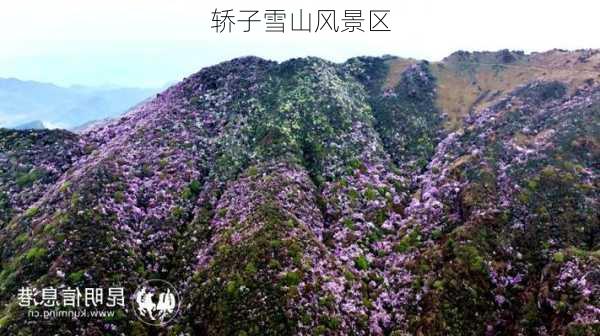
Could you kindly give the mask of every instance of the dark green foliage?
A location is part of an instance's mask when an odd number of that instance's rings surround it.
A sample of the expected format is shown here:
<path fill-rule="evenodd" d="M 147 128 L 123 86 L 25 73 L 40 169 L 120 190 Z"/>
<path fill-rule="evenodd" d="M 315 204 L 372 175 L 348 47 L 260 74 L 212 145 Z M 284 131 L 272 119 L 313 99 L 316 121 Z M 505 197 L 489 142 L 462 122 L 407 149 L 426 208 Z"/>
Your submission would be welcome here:
<path fill-rule="evenodd" d="M 290 263 L 289 255 L 294 255 L 294 245 L 300 242 L 283 239 L 287 220 L 278 209 L 267 204 L 256 212 L 253 220 L 260 220 L 265 222 L 264 228 L 253 236 L 250 240 L 234 246 L 222 245 L 216 258 L 207 271 L 196 275 L 196 282 L 202 285 L 195 294 L 198 298 L 194 301 L 196 314 L 202 317 L 199 321 L 211 321 L 198 327 L 209 335 L 245 333 L 249 335 L 293 333 L 294 324 L 284 313 L 288 292 L 284 287 L 294 287 L 300 282 L 301 274 L 296 271 L 287 272 L 278 284 L 271 281 L 276 275 L 277 269 Z M 276 261 L 278 267 L 272 267 Z M 240 315 L 247 318 L 240 319 Z"/>
<path fill-rule="evenodd" d="M 360 256 L 355 259 L 355 261 L 356 267 L 360 270 L 367 270 L 369 267 L 369 263 L 365 256 Z"/>
<path fill-rule="evenodd" d="M 516 95 L 526 98 L 534 103 L 538 104 L 554 99 L 558 99 L 563 97 L 567 93 L 567 88 L 565 84 L 557 81 L 550 82 L 537 83 L 523 87 L 515 92 Z"/>
<path fill-rule="evenodd" d="M 435 104 L 435 80 L 431 74 L 427 64 L 422 63 L 410 67 L 404 72 L 398 84 L 393 88 L 370 97 L 376 123 L 376 127 L 382 139 L 384 146 L 398 165 L 411 169 L 419 170 L 423 168 L 433 153 L 435 146 L 439 139 L 442 126 L 441 115 Z"/>
<path fill-rule="evenodd" d="M 36 181 L 42 177 L 44 175 L 39 171 L 35 169 L 34 169 L 29 172 L 25 173 L 17 173 L 16 182 L 16 183 L 19 187 L 24 188 L 30 186 Z"/>

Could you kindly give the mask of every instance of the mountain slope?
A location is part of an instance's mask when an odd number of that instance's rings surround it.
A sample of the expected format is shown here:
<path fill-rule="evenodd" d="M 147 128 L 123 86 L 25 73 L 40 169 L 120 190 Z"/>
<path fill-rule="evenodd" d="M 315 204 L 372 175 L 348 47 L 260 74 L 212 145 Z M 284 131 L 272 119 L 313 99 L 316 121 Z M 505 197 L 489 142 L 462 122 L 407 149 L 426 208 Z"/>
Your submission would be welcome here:
<path fill-rule="evenodd" d="M 248 56 L 203 69 L 120 118 L 80 135 L 53 131 L 8 132 L 2 136 L 2 204 L 0 300 L 6 307 L 0 315 L 0 333 L 125 334 L 339 334 L 520 334 L 592 334 L 599 330 L 598 274 L 598 177 L 600 89 L 595 82 L 565 83 L 554 80 L 523 79 L 523 86 L 508 86 L 485 105 L 467 103 L 473 95 L 458 91 L 452 101 L 462 101 L 471 107 L 451 112 L 466 120 L 447 118 L 448 79 L 439 73 L 441 64 L 385 58 L 359 57 L 339 65 L 315 58 L 293 59 L 280 64 Z M 28 319 L 15 300 L 18 287 L 58 285 L 105 288 L 119 283 L 132 292 L 143 279 L 161 278 L 174 283 L 184 299 L 179 317 L 166 329 L 157 329 L 138 323 L 130 310 L 109 321 L 90 319 L 46 321 Z M 50 172 L 48 177 L 28 176 L 26 185 L 19 186 L 18 172 L 38 171 Z M 505 52 L 485 55 L 509 62 Z M 47 147 L 50 163 L 37 157 Z"/>

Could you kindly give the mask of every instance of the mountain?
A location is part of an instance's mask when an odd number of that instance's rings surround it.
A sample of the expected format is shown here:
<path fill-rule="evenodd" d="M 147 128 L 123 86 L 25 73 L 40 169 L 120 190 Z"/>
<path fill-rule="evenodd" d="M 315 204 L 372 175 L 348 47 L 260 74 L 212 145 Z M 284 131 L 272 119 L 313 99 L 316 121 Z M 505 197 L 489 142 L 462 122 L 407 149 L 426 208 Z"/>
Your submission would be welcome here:
<path fill-rule="evenodd" d="M 17 130 L 38 129 L 44 129 L 46 128 L 42 121 L 38 121 L 40 120 L 36 120 L 23 124 L 12 127 Z"/>
<path fill-rule="evenodd" d="M 0 79 L 0 127 L 11 127 L 39 120 L 49 126 L 61 128 L 73 128 L 89 121 L 117 116 L 133 106 L 158 92 L 158 90 L 141 88 L 98 88 L 78 86 L 62 87 L 51 84 L 31 81 L 23 81 L 16 79 Z"/>
<path fill-rule="evenodd" d="M 0 301 L 5 308 L 0 313 L 0 334 L 125 335 L 516 335 L 596 335 L 600 329 L 599 173 L 600 143 L 600 52 L 595 50 L 562 51 L 528 54 L 504 50 L 499 52 L 458 52 L 436 63 L 391 57 L 356 57 L 338 65 L 312 56 L 278 63 L 254 57 L 244 57 L 205 68 L 119 118 L 78 135 L 60 130 L 0 130 Z M 131 294 L 143 280 L 159 278 L 174 283 L 181 298 L 181 311 L 168 326 L 159 329 L 139 322 L 129 305 L 110 319 L 82 318 L 31 319 L 17 301 L 18 288 L 58 286 L 101 288 L 122 285 Z"/>

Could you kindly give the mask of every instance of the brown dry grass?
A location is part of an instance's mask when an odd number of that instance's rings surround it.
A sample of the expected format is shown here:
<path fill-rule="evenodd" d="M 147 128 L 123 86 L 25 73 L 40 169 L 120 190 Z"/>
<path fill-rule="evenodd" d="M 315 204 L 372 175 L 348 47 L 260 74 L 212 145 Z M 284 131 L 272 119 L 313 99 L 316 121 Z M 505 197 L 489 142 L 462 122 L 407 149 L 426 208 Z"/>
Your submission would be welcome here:
<path fill-rule="evenodd" d="M 600 51 L 565 51 L 553 50 L 542 53 L 535 53 L 525 56 L 514 63 L 506 64 L 481 63 L 475 62 L 457 64 L 447 60 L 440 62 L 431 63 L 432 74 L 437 78 L 438 88 L 437 103 L 439 108 L 448 115 L 446 127 L 452 131 L 460 128 L 464 117 L 470 112 L 474 113 L 494 103 L 519 86 L 535 80 L 556 80 L 566 83 L 571 91 L 590 81 L 600 82 Z M 417 61 L 409 59 L 396 59 L 389 61 L 390 68 L 385 86 L 392 87 L 398 83 L 401 73 L 410 65 Z"/>
<path fill-rule="evenodd" d="M 417 61 L 413 59 L 396 58 L 392 60 L 387 61 L 387 65 L 389 66 L 388 74 L 386 80 L 384 84 L 384 88 L 391 88 L 397 85 L 400 80 L 402 72 L 408 67 L 413 64 L 417 63 Z"/>

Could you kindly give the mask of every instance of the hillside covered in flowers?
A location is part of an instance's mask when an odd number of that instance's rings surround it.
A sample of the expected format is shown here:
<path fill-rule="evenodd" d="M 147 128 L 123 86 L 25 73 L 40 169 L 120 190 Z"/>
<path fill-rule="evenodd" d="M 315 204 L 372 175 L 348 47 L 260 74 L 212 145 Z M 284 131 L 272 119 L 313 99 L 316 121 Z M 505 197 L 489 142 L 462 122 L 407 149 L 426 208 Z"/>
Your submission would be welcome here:
<path fill-rule="evenodd" d="M 437 63 L 390 57 L 357 57 L 338 65 L 318 58 L 300 58 L 278 63 L 254 57 L 239 58 L 201 70 L 118 119 L 80 135 L 58 130 L 0 131 L 0 335 L 579 335 L 600 335 L 600 52 L 587 50 L 574 52 L 557 51 L 527 55 L 519 52 L 475 53 L 458 52 Z M 138 322 L 128 306 L 110 319 L 31 320 L 15 300 L 18 289 L 24 286 L 110 287 L 119 284 L 132 292 L 141 281 L 157 278 L 174 283 L 182 297 L 182 310 L 167 327 L 155 328 Z"/>

